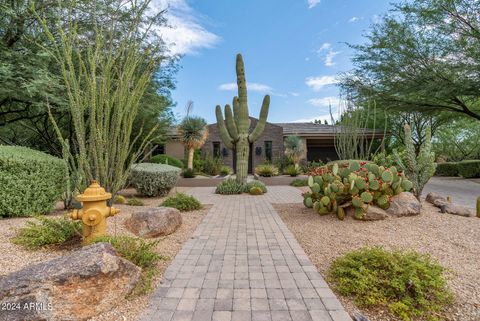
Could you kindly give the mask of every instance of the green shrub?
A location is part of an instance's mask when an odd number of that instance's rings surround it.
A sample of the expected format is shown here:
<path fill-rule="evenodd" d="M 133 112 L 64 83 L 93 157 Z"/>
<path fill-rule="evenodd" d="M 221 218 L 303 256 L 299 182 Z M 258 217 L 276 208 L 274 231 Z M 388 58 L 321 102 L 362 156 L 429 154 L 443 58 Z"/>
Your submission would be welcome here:
<path fill-rule="evenodd" d="M 223 165 L 220 169 L 220 175 L 225 176 L 230 175 L 228 174 L 232 173 L 232 169 L 229 166 Z"/>
<path fill-rule="evenodd" d="M 295 177 L 301 174 L 301 170 L 293 165 L 289 166 L 285 169 L 284 174 L 289 175 L 292 177 Z"/>
<path fill-rule="evenodd" d="M 258 165 L 255 169 L 255 173 L 260 176 L 267 177 L 277 176 L 279 174 L 279 170 L 278 169 L 275 165 L 266 163 L 268 164 L 264 164 Z"/>
<path fill-rule="evenodd" d="M 74 221 L 66 217 L 58 218 L 49 218 L 40 216 L 36 216 L 36 221 L 27 221 L 25 226 L 19 229 L 16 235 L 12 240 L 13 243 L 27 248 L 32 250 L 51 245 L 60 245 L 77 237 L 81 239 L 82 223 L 79 221 Z"/>
<path fill-rule="evenodd" d="M 206 156 L 204 159 L 203 168 L 202 172 L 212 176 L 215 176 L 219 174 L 223 165 L 223 161 L 221 158 L 217 157 Z"/>
<path fill-rule="evenodd" d="M 183 212 L 184 211 L 191 211 L 201 209 L 202 207 L 201 203 L 194 197 L 183 193 L 178 193 L 174 196 L 171 196 L 166 199 L 162 202 L 161 206 L 175 208 Z"/>
<path fill-rule="evenodd" d="M 125 197 L 121 195 L 117 195 L 114 200 L 114 203 L 117 204 L 126 204 L 127 201 Z"/>
<path fill-rule="evenodd" d="M 61 199 L 62 195 L 65 190 L 67 182 L 67 168 L 63 160 L 41 152 L 24 147 L 16 146 L 0 146 L 0 217 L 31 216 L 48 213 L 52 211 L 56 202 Z"/>
<path fill-rule="evenodd" d="M 243 192 L 243 188 L 242 184 L 233 179 L 229 179 L 223 180 L 216 188 L 215 193 L 220 194 L 227 195 L 236 194 L 240 194 Z"/>
<path fill-rule="evenodd" d="M 142 195 L 150 197 L 155 196 L 166 196 L 169 192 L 177 183 L 181 169 L 173 166 L 163 164 L 143 163 L 133 165 L 130 180 L 133 187 Z"/>
<path fill-rule="evenodd" d="M 143 201 L 142 201 L 139 199 L 134 197 L 127 199 L 126 205 L 133 206 L 142 206 L 144 205 Z"/>
<path fill-rule="evenodd" d="M 463 160 L 465 161 L 458 162 L 457 165 L 459 175 L 465 178 L 479 178 L 480 176 L 480 160 Z"/>
<path fill-rule="evenodd" d="M 141 238 L 138 238 L 126 236 L 104 236 L 102 237 L 98 237 L 93 240 L 94 243 L 105 242 L 111 244 L 120 256 L 128 260 L 134 264 L 142 268 L 141 280 L 134 290 L 132 294 L 142 294 L 150 292 L 153 288 L 152 283 L 153 279 L 157 272 L 156 263 L 160 260 L 167 259 L 156 252 L 156 248 L 160 240 L 154 241 L 147 241 Z"/>
<path fill-rule="evenodd" d="M 289 184 L 292 186 L 297 187 L 308 186 L 308 179 L 295 179 Z"/>
<path fill-rule="evenodd" d="M 196 177 L 195 171 L 192 169 L 188 169 L 188 168 L 184 170 L 182 174 L 184 178 L 192 178 Z"/>
<path fill-rule="evenodd" d="M 249 190 L 249 194 L 252 195 L 262 195 L 263 193 L 262 189 L 259 187 L 253 186 L 255 187 L 253 187 Z"/>
<path fill-rule="evenodd" d="M 151 163 L 161 164 L 165 164 L 180 168 L 183 168 L 184 166 L 183 162 L 175 157 L 164 154 L 160 154 L 152 157 L 150 160 Z"/>
<path fill-rule="evenodd" d="M 261 189 L 262 193 L 266 193 L 267 192 L 267 188 L 263 182 L 257 180 L 253 180 L 246 183 L 244 187 L 244 192 L 248 194 L 253 187 L 257 187 Z"/>
<path fill-rule="evenodd" d="M 459 174 L 458 167 L 458 163 L 454 162 L 446 162 L 442 163 L 437 163 L 437 165 L 435 173 L 436 176 L 458 176 Z"/>
<path fill-rule="evenodd" d="M 325 164 L 321 161 L 315 162 L 317 161 L 308 161 L 306 162 L 301 164 L 300 167 L 300 168 L 303 173 L 307 173 L 315 169 L 324 165 Z"/>
<path fill-rule="evenodd" d="M 378 247 L 370 248 L 366 247 L 349 253 L 335 260 L 330 267 L 328 278 L 333 283 L 334 287 L 340 294 L 353 297 L 357 305 L 367 307 L 388 306 L 390 311 L 404 320 L 418 319 L 437 320 L 436 316 L 452 298 L 451 292 L 448 288 L 443 274 L 444 268 L 426 256 L 412 251 L 406 252 L 398 251 L 390 252 Z"/>

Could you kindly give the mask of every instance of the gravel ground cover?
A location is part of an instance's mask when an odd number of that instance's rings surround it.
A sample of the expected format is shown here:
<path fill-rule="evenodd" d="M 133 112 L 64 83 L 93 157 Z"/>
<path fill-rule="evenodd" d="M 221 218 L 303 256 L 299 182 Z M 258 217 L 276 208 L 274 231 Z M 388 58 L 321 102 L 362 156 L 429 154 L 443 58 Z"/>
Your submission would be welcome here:
<path fill-rule="evenodd" d="M 390 218 L 382 221 L 362 222 L 347 218 L 343 221 L 338 220 L 334 215 L 321 216 L 306 208 L 301 204 L 274 204 L 275 208 L 288 227 L 293 233 L 321 274 L 325 275 L 330 265 L 334 259 L 352 250 L 365 246 L 382 246 L 388 249 L 410 249 L 429 254 L 448 269 L 448 282 L 455 295 L 455 302 L 448 307 L 442 320 L 453 321 L 480 321 L 480 247 L 478 243 L 480 232 L 480 219 L 475 217 L 467 218 L 438 213 L 438 209 L 429 204 L 424 202 L 421 215 L 412 217 Z M 359 312 L 366 316 L 372 321 L 393 321 L 399 320 L 383 309 L 367 310 L 359 310 L 349 298 L 338 296 L 349 313 Z"/>
<path fill-rule="evenodd" d="M 33 251 L 26 250 L 19 246 L 13 244 L 9 241 L 15 234 L 15 230 L 23 226 L 29 218 L 12 218 L 0 220 L 0 276 L 19 270 L 28 265 L 46 261 L 60 256 L 66 253 L 66 250 L 48 249 Z M 158 272 L 154 284 L 161 282 L 162 275 L 185 241 L 189 239 L 211 206 L 206 205 L 202 210 L 181 213 L 183 222 L 179 229 L 172 234 L 162 238 L 158 245 L 157 252 L 169 259 L 161 260 L 158 264 Z M 89 320 L 96 321 L 101 321 L 136 320 L 140 315 L 148 303 L 149 295 L 144 295 L 122 300 L 116 309 L 102 314 Z M 135 236 L 124 228 L 124 221 L 130 217 L 132 213 L 146 207 L 154 207 L 159 205 L 164 198 L 143 198 L 135 196 L 145 204 L 141 207 L 115 204 L 121 211 L 119 215 L 108 218 L 108 235 L 126 235 Z M 127 197 L 134 196 L 136 190 L 128 189 L 121 192 L 121 194 Z M 51 215 L 62 215 L 61 203 Z M 176 191 L 181 192 L 185 191 L 189 188 L 174 188 L 169 195 L 173 195 Z"/>

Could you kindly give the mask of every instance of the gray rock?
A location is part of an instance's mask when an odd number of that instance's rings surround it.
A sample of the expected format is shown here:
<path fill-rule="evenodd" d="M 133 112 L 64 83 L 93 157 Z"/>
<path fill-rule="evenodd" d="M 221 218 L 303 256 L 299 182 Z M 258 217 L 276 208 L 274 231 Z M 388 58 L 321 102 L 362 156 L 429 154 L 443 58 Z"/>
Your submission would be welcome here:
<path fill-rule="evenodd" d="M 446 203 L 447 201 L 447 199 L 439 194 L 434 192 L 430 192 L 426 197 L 426 201 L 430 203 L 435 205 L 435 201 L 441 201 Z"/>
<path fill-rule="evenodd" d="M 446 213 L 460 216 L 469 217 L 474 216 L 474 214 L 472 210 L 466 207 L 450 203 L 449 204 L 448 202 L 438 207 L 440 207 L 442 213 Z"/>
<path fill-rule="evenodd" d="M 149 238 L 168 235 L 174 232 L 182 223 L 182 217 L 179 211 L 175 208 L 161 207 L 156 208 L 151 208 L 133 213 L 131 217 L 125 221 L 125 225 L 128 230 L 138 236 Z"/>
<path fill-rule="evenodd" d="M 371 221 L 382 220 L 388 217 L 388 215 L 386 211 L 376 206 L 370 205 L 366 210 L 366 212 L 364 216 L 363 215 L 363 220 L 367 221 Z"/>
<path fill-rule="evenodd" d="M 96 243 L 56 259 L 29 266 L 19 271 L 10 274 L 0 279 L 0 303 L 3 308 L 7 303 L 16 310 L 0 309 L 0 320 L 16 321 L 25 320 L 85 320 L 111 309 L 118 305 L 120 300 L 132 291 L 139 280 L 141 269 L 125 259 L 119 257 L 111 245 L 107 243 Z"/>
<path fill-rule="evenodd" d="M 421 208 L 421 204 L 413 194 L 409 192 L 403 192 L 399 194 L 394 196 L 390 200 L 390 207 L 385 211 L 389 214 L 395 216 L 409 216 L 416 215 L 420 214 Z"/>

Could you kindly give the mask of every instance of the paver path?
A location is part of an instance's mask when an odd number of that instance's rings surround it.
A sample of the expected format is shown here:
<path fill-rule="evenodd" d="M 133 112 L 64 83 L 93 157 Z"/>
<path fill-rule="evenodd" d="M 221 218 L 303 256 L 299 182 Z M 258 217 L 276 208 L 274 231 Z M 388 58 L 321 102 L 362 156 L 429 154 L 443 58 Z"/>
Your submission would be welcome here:
<path fill-rule="evenodd" d="M 280 186 L 271 186 L 267 194 L 260 196 L 241 195 L 223 196 L 213 194 L 214 189 L 207 187 L 192 188 L 189 192 L 205 204 L 214 204 L 195 232 L 192 238 L 186 242 L 165 273 L 163 281 L 151 298 L 150 304 L 142 318 L 143 321 L 163 320 L 226 321 L 274 320 L 331 321 L 351 321 L 351 319 L 272 206 L 271 203 L 297 203 L 302 201 L 299 191 L 292 187 Z"/>

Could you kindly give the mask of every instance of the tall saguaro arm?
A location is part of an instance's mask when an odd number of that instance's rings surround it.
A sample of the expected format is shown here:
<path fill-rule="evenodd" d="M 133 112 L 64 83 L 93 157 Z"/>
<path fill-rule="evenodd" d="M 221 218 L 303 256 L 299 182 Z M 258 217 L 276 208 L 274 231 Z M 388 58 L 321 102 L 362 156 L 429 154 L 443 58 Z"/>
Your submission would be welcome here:
<path fill-rule="evenodd" d="M 225 121 L 224 121 L 222 113 L 221 108 L 218 104 L 216 107 L 216 114 L 217 124 L 219 131 L 220 136 L 222 140 L 226 147 L 233 149 L 234 147 L 234 143 L 233 139 L 230 135 L 225 125 Z"/>
<path fill-rule="evenodd" d="M 253 142 L 257 140 L 263 132 L 266 124 L 266 120 L 267 120 L 270 101 L 270 96 L 266 95 L 263 100 L 263 101 L 260 113 L 259 119 L 255 128 L 249 136 L 249 142 L 253 143 Z"/>

